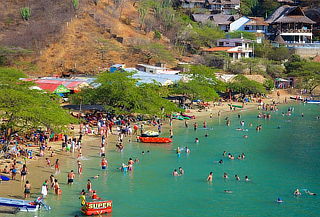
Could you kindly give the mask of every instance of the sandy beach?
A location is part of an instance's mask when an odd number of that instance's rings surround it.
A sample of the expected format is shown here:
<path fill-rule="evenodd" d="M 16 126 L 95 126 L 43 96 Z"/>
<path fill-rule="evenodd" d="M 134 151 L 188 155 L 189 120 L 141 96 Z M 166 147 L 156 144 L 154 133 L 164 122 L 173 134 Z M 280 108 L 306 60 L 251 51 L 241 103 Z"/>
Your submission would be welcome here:
<path fill-rule="evenodd" d="M 61 141 L 48 144 L 55 150 L 55 156 L 49 158 L 49 153 L 45 153 L 45 157 L 39 157 L 35 160 L 29 159 L 27 161 L 28 172 L 26 181 L 28 179 L 32 186 L 31 193 L 31 198 L 35 198 L 40 195 L 41 187 L 42 183 L 47 179 L 49 179 L 49 176 L 55 172 L 53 167 L 47 167 L 45 158 L 48 157 L 52 165 L 56 159 L 60 160 L 61 169 L 60 173 L 55 175 L 56 177 L 62 185 L 66 184 L 67 178 L 67 173 L 72 169 L 76 172 L 77 164 L 77 158 L 78 152 L 72 153 L 68 153 L 61 150 Z M 246 104 L 243 109 L 237 109 L 231 112 L 227 102 L 223 102 L 220 106 L 215 106 L 211 105 L 208 109 L 200 111 L 196 110 L 189 110 L 187 114 L 196 116 L 196 120 L 189 120 L 190 125 L 195 122 L 201 123 L 212 114 L 213 118 L 218 118 L 218 113 L 220 110 L 221 116 L 225 116 L 231 113 L 238 113 L 239 112 L 257 109 L 258 103 L 255 102 Z M 0 197 L 5 197 L 23 199 L 24 184 L 20 180 L 21 178 L 19 173 L 16 177 L 17 180 L 11 180 L 7 182 L 3 181 L 0 185 Z M 95 155 L 99 155 L 99 147 L 101 140 L 100 136 L 92 135 L 87 135 L 83 137 L 82 150 L 83 156 Z M 281 90 L 281 95 L 279 98 L 275 91 L 262 101 L 267 104 L 272 102 L 273 99 L 278 103 L 285 103 L 285 98 L 289 101 L 289 95 L 285 92 Z M 114 150 L 117 137 L 114 133 L 107 138 L 108 144 L 106 150 L 107 153 L 110 148 Z M 174 129 L 181 127 L 184 123 L 184 121 L 174 120 Z M 5 165 L 9 165 L 11 161 L 9 160 L 2 160 L 0 164 L 0 169 L 3 169 Z M 165 122 L 163 129 L 164 134 L 168 136 L 169 129 L 168 122 Z M 130 138 L 133 142 L 136 136 L 127 136 L 124 141 L 125 145 Z M 156 126 L 146 126 L 145 129 L 157 130 Z M 76 135 L 79 130 L 75 128 L 74 132 Z M 240 103 L 232 103 L 235 105 L 243 105 Z M 37 152 L 38 152 L 38 148 L 32 148 Z M 16 160 L 23 162 L 22 158 Z M 22 167 L 22 163 L 17 166 Z M 54 192 L 49 191 L 49 194 Z M 98 165 L 101 162 L 97 162 Z M 76 174 L 76 180 L 78 175 Z"/>

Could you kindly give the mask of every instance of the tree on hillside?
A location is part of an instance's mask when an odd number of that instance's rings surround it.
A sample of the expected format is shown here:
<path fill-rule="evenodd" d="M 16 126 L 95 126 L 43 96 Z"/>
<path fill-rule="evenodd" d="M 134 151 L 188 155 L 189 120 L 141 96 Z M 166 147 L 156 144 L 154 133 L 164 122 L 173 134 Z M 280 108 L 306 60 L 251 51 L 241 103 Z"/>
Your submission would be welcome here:
<path fill-rule="evenodd" d="M 212 27 L 205 25 L 201 25 L 195 24 L 195 25 L 187 27 L 186 28 L 179 36 L 178 40 L 183 44 L 187 44 L 193 48 L 194 49 L 198 49 L 201 47 L 214 47 L 216 44 L 216 40 L 220 38 L 224 38 L 225 34 L 225 33 L 216 27 Z"/>
<path fill-rule="evenodd" d="M 215 74 L 219 71 L 218 69 L 209 67 L 202 65 L 192 65 L 191 64 L 190 69 L 187 73 L 190 74 L 192 79 L 195 79 L 199 81 L 202 81 L 204 85 L 212 87 L 215 91 L 219 91 L 220 92 L 225 91 L 225 84 L 221 81 L 217 79 Z"/>
<path fill-rule="evenodd" d="M 73 118 L 64 110 L 60 106 L 57 99 L 41 91 L 35 90 L 31 90 L 30 87 L 33 83 L 20 81 L 19 78 L 25 75 L 16 69 L 8 68 L 0 68 L 0 124 L 0 128 L 8 141 L 10 136 L 18 132 L 24 132 L 31 129 L 46 128 L 54 131 L 55 132 L 64 132 L 67 130 L 66 125 L 77 122 L 77 120 Z"/>
<path fill-rule="evenodd" d="M 200 65 L 191 65 L 188 72 L 190 80 L 188 82 L 184 82 L 180 81 L 171 89 L 174 94 L 181 94 L 188 97 L 191 100 L 199 100 L 208 101 L 217 100 L 218 96 L 217 92 L 225 92 L 225 84 L 216 78 L 215 74 L 218 70 L 206 66 Z"/>
<path fill-rule="evenodd" d="M 20 48 L 12 47 L 4 47 L 0 46 L 0 66 L 10 65 L 16 57 L 32 53 L 32 51 Z"/>
<path fill-rule="evenodd" d="M 267 17 L 271 15 L 279 6 L 280 8 L 280 3 L 274 0 L 259 0 L 259 4 L 256 5 L 253 10 L 255 15 L 260 16 Z"/>
<path fill-rule="evenodd" d="M 274 47 L 267 41 L 262 42 L 264 43 L 259 44 L 255 44 L 255 50 L 254 48 L 255 56 L 255 57 L 266 58 L 270 60 L 279 61 L 283 61 L 288 59 L 291 57 L 291 53 L 289 49 L 285 47 Z"/>
<path fill-rule="evenodd" d="M 169 113 L 174 111 L 178 111 L 178 108 L 172 103 L 162 98 L 167 93 L 159 91 L 159 84 L 143 84 L 139 86 L 137 84 L 138 80 L 132 78 L 132 73 L 122 72 L 110 73 L 106 72 L 99 75 L 97 81 L 100 84 L 98 88 L 92 89 L 88 88 L 74 95 L 72 99 L 73 102 L 78 104 L 81 102 L 87 104 L 97 104 L 105 106 L 108 111 L 118 114 L 138 113 L 145 114 L 161 114 L 163 110 Z"/>
<path fill-rule="evenodd" d="M 271 60 L 278 61 L 282 61 L 286 60 L 290 58 L 291 54 L 290 50 L 286 47 L 273 47 L 267 54 L 267 58 Z"/>
<path fill-rule="evenodd" d="M 245 58 L 241 60 L 249 70 L 249 74 L 251 75 L 252 74 L 261 74 L 262 72 L 261 67 L 258 67 L 263 63 L 263 59 L 257 58 Z"/>
<path fill-rule="evenodd" d="M 228 84 L 228 87 L 231 92 L 236 93 L 240 93 L 245 95 L 250 94 L 265 93 L 266 91 L 264 87 L 261 83 L 254 81 L 250 80 L 244 76 L 242 75 L 237 75 L 232 82 Z"/>
<path fill-rule="evenodd" d="M 267 67 L 266 70 L 267 74 L 273 78 L 282 77 L 284 72 L 285 72 L 285 68 L 284 66 L 277 63 L 277 62 L 270 61 L 267 63 Z"/>
<path fill-rule="evenodd" d="M 319 7 L 320 7 L 320 1 L 318 0 L 300 0 L 302 5 L 306 7 L 312 8 Z"/>
<path fill-rule="evenodd" d="M 320 85 L 320 63 L 316 62 L 308 61 L 305 59 L 303 59 L 296 55 L 293 55 L 285 65 L 288 76 L 290 76 L 297 77 L 300 81 L 300 87 L 308 90 L 311 95 L 313 91 L 313 90 Z"/>
<path fill-rule="evenodd" d="M 181 81 L 174 85 L 172 92 L 175 94 L 181 94 L 187 97 L 192 101 L 197 100 L 208 101 L 212 101 L 216 99 L 218 99 L 218 95 L 213 87 L 209 85 L 205 85 L 203 81 L 195 78 L 196 79 L 193 79 L 188 82 L 183 82 Z"/>
<path fill-rule="evenodd" d="M 148 43 L 148 44 L 133 46 L 132 48 L 134 53 L 137 53 L 141 55 L 145 56 L 147 63 L 150 63 L 151 59 L 152 60 L 156 62 L 161 62 L 172 63 L 174 60 L 174 58 L 172 54 L 169 49 L 168 49 L 163 45 L 159 43 Z"/>
<path fill-rule="evenodd" d="M 240 9 L 241 14 L 246 16 L 251 15 L 249 16 L 253 15 L 253 11 L 254 7 L 258 4 L 258 0 L 241 0 Z"/>

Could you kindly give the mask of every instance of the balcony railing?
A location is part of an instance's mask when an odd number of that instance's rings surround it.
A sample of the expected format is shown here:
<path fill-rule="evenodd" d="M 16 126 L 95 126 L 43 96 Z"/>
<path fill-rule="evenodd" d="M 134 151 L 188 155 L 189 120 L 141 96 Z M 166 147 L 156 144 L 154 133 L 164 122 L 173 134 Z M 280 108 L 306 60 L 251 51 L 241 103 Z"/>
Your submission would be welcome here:
<path fill-rule="evenodd" d="M 312 29 L 283 29 L 279 32 L 284 33 L 311 33 L 312 31 Z"/>

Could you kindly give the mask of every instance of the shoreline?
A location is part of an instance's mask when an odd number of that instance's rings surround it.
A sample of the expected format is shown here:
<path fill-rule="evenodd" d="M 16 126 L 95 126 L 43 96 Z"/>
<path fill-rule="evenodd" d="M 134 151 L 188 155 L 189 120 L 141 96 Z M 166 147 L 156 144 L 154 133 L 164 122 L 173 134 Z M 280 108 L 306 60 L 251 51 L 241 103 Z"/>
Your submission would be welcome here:
<path fill-rule="evenodd" d="M 60 166 L 61 170 L 60 173 L 54 176 L 59 180 L 59 183 L 65 183 L 68 172 L 72 169 L 76 171 L 77 156 L 78 152 L 70 153 L 61 150 L 61 142 L 48 143 L 55 151 L 55 157 L 49 157 L 49 153 L 46 152 L 44 157 L 40 157 L 36 160 L 27 160 L 27 164 L 29 172 L 26 180 L 29 180 L 32 186 L 31 193 L 31 200 L 40 195 L 42 183 L 52 174 L 54 174 L 54 168 L 46 166 L 46 162 L 45 158 L 48 157 L 53 165 L 55 159 L 60 159 Z M 221 117 L 223 117 L 241 112 L 252 111 L 257 109 L 258 103 L 255 102 L 249 103 L 242 109 L 238 109 L 230 111 L 228 104 L 228 102 L 224 102 L 222 106 L 215 106 L 203 111 L 199 112 L 195 110 L 190 110 L 188 114 L 196 116 L 196 119 L 189 120 L 188 122 L 198 122 L 200 125 L 205 119 L 210 120 L 210 114 L 212 114 L 212 120 L 217 119 L 219 110 L 221 111 Z M 17 180 L 7 182 L 3 181 L 0 185 L 0 196 L 19 199 L 23 199 L 24 184 L 20 180 L 20 174 L 17 174 Z M 100 140 L 100 136 L 92 135 L 86 135 L 83 137 L 82 154 L 85 157 L 91 154 L 99 155 Z M 108 151 L 115 148 L 115 142 L 117 139 L 117 135 L 113 133 L 108 135 L 106 150 L 106 156 Z M 276 99 L 283 102 L 286 96 L 288 100 L 289 93 L 279 98 L 271 97 L 262 100 L 267 104 Z M 169 135 L 169 125 L 167 120 L 163 124 L 162 135 Z M 184 121 L 174 120 L 173 123 L 173 130 L 174 130 L 184 125 Z M 128 142 L 128 140 L 135 141 L 135 135 L 125 137 L 124 142 L 124 147 Z M 155 126 L 145 125 L 145 130 L 151 129 L 152 130 L 157 130 Z M 73 135 L 78 136 L 76 132 L 79 130 L 76 127 Z M 48 190 L 49 195 L 53 194 L 53 190 Z M 76 174 L 75 182 L 77 180 L 78 174 Z M 2 162 L 1 169 L 4 167 Z M 34 148 L 33 150 L 38 150 L 38 148 Z M 284 103 L 279 103 L 279 105 Z"/>

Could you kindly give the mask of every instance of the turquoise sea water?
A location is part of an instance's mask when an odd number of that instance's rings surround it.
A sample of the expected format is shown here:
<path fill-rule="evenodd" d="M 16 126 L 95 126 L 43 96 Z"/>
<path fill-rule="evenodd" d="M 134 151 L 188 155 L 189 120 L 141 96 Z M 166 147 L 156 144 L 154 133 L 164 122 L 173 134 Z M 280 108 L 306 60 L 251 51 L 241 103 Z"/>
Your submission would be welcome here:
<path fill-rule="evenodd" d="M 320 107 L 316 105 L 294 105 L 295 109 L 292 116 L 282 116 L 281 112 L 286 110 L 289 106 L 282 106 L 278 112 L 273 112 L 271 120 L 257 119 L 257 111 L 241 113 L 241 119 L 237 118 L 237 112 L 230 116 L 232 122 L 230 127 L 226 126 L 223 117 L 220 121 L 207 119 L 209 136 L 205 137 L 205 132 L 199 120 L 199 129 L 194 131 L 192 125 L 193 121 L 189 122 L 189 128 L 182 127 L 174 130 L 175 134 L 173 145 L 151 145 L 136 143 L 126 145 L 124 152 L 109 151 L 107 155 L 110 165 L 106 174 L 100 170 L 100 160 L 96 153 L 86 157 L 90 160 L 83 161 L 84 173 L 81 177 L 77 177 L 73 186 L 62 185 L 63 195 L 59 198 L 50 193 L 46 202 L 53 208 L 48 212 L 42 212 L 30 214 L 21 213 L 17 216 L 73 216 L 80 213 L 79 192 L 86 187 L 87 178 L 100 174 L 99 179 L 93 180 L 93 189 L 97 190 L 99 196 L 113 200 L 113 213 L 105 216 L 122 217 L 195 217 L 272 216 L 292 217 L 311 216 L 320 216 L 320 142 L 319 138 L 320 126 L 320 120 L 316 119 L 320 111 Z M 124 174 L 117 169 L 122 162 L 126 163 L 129 157 L 141 159 L 139 163 L 134 165 L 134 171 Z M 315 197 L 304 194 L 299 197 L 294 197 L 293 192 L 296 188 L 308 189 L 319 194 Z M 243 152 L 247 155 L 245 160 L 230 160 L 222 156 L 223 151 L 229 152 L 237 156 Z M 191 150 L 189 156 L 182 151 L 181 157 L 177 157 L 175 150 L 178 146 L 183 147 L 188 146 Z M 181 166 L 185 171 L 185 175 L 178 177 L 171 176 L 172 170 Z M 248 132 L 236 131 L 240 120 L 244 120 Z M 214 178 L 212 184 L 205 181 L 210 171 L 214 172 Z M 285 202 L 280 205 L 274 201 L 280 196 Z M 261 132 L 256 132 L 255 126 L 262 124 L 263 128 Z M 223 172 L 228 172 L 229 178 L 226 182 L 223 178 Z M 61 174 L 60 182 L 66 182 L 66 174 Z M 234 174 L 240 175 L 241 181 L 235 181 Z M 243 180 L 246 174 L 251 179 L 250 183 Z M 197 136 L 200 140 L 199 145 L 193 142 Z M 221 165 L 217 163 L 221 158 L 225 162 Z M 232 190 L 232 194 L 224 193 L 224 190 Z M 142 156 L 141 151 L 151 151 Z M 253 123 L 253 127 L 248 127 L 249 123 Z M 247 139 L 243 138 L 245 134 L 249 136 Z M 95 153 L 100 152 L 97 146 Z M 303 111 L 305 117 L 300 117 Z"/>

